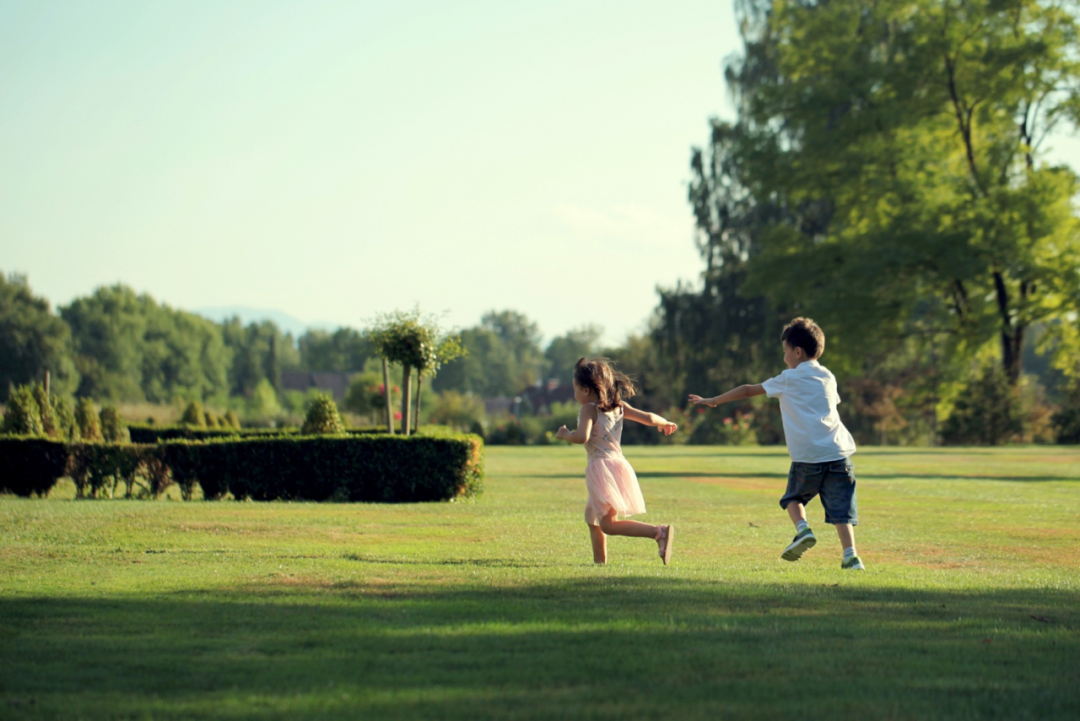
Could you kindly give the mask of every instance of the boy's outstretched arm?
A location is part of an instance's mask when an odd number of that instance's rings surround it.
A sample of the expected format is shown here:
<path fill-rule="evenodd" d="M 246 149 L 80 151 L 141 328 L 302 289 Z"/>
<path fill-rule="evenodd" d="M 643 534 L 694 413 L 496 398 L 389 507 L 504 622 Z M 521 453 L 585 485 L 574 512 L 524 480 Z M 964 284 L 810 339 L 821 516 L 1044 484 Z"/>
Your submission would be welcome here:
<path fill-rule="evenodd" d="M 634 408 L 623 401 L 622 406 L 625 418 L 645 425 L 657 427 L 658 431 L 670 435 L 677 430 L 677 424 L 669 421 L 661 416 Z"/>
<path fill-rule="evenodd" d="M 727 392 L 712 398 L 703 398 L 694 394 L 689 394 L 689 400 L 696 405 L 706 405 L 713 407 L 725 403 L 744 399 L 760 395 L 764 395 L 766 392 L 762 384 L 748 385 L 740 386 Z"/>

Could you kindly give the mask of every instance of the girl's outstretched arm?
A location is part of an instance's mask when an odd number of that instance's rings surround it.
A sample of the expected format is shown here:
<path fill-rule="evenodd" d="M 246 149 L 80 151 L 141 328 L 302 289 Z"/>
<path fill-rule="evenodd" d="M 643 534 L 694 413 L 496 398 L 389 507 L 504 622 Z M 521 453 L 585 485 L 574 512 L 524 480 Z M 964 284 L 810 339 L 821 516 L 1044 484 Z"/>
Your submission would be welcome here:
<path fill-rule="evenodd" d="M 658 431 L 670 435 L 677 430 L 677 425 L 656 414 L 645 412 L 635 408 L 624 402 L 623 401 L 622 406 L 625 418 L 645 425 L 658 427 Z"/>
<path fill-rule="evenodd" d="M 576 430 L 572 432 L 564 425 L 560 427 L 556 433 L 556 439 L 565 440 L 575 444 L 584 444 L 588 439 L 591 433 L 592 426 L 597 421 L 597 410 L 595 405 L 583 405 L 579 413 L 578 426 Z"/>
<path fill-rule="evenodd" d="M 766 392 L 761 384 L 743 385 L 727 392 L 712 398 L 703 398 L 694 394 L 689 394 L 689 400 L 696 405 L 706 405 L 713 407 L 725 403 L 765 394 Z"/>

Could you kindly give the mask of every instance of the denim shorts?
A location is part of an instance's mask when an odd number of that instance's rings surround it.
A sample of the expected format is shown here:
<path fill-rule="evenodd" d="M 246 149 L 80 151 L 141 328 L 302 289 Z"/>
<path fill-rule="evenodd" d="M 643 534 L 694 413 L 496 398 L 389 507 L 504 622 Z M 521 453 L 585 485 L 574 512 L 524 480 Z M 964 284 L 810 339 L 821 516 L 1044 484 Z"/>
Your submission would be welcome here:
<path fill-rule="evenodd" d="M 831 524 L 845 524 L 858 525 L 856 494 L 856 481 L 851 460 L 847 458 L 823 463 L 810 463 L 792 462 L 789 474 L 787 488 L 779 504 L 785 510 L 790 502 L 807 503 L 818 494 L 825 509 L 825 522 Z"/>

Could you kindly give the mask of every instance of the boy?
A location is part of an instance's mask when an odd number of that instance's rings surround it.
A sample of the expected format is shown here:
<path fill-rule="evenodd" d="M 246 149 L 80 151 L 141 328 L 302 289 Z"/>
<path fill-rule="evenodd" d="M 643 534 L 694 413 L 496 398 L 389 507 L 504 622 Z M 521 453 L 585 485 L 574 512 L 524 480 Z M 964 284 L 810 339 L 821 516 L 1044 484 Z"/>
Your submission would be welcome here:
<path fill-rule="evenodd" d="M 839 418 L 836 407 L 840 401 L 833 374 L 817 362 L 825 347 L 824 333 L 812 320 L 799 317 L 783 329 L 781 338 L 787 370 L 759 385 L 744 385 L 713 398 L 704 398 L 692 394 L 688 397 L 694 404 L 715 405 L 764 394 L 779 399 L 787 445 L 792 461 L 786 490 L 780 502 L 796 526 L 796 537 L 781 555 L 784 560 L 796 561 L 817 542 L 806 521 L 805 504 L 818 494 L 825 509 L 825 522 L 835 526 L 843 549 L 842 570 L 864 570 L 864 565 L 856 554 L 853 527 L 858 524 L 855 492 L 856 482 L 850 457 L 856 450 L 853 439 Z"/>

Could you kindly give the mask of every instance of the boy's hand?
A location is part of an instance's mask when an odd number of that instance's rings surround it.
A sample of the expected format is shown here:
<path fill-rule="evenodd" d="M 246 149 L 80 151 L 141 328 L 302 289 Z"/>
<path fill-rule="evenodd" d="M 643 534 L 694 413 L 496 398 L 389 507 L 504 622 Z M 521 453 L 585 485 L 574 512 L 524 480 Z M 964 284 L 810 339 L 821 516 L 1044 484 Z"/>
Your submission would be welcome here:
<path fill-rule="evenodd" d="M 694 394 L 690 394 L 689 399 L 693 404 L 698 405 L 706 405 L 710 407 L 715 407 L 715 404 L 711 398 L 707 399 Z"/>
<path fill-rule="evenodd" d="M 572 434 L 564 424 L 557 430 L 555 435 L 556 439 L 563 440 L 569 440 Z"/>
<path fill-rule="evenodd" d="M 663 433 L 668 436 L 672 435 L 678 428 L 677 424 L 669 421 L 664 421 L 663 423 L 657 426 L 658 431 Z"/>

